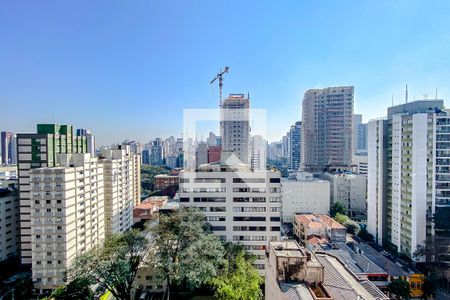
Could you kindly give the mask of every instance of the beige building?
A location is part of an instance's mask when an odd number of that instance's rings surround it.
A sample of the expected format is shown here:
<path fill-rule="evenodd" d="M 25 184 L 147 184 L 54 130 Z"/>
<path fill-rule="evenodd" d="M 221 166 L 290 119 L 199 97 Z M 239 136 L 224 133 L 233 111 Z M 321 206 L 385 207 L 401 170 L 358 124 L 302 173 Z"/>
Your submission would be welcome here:
<path fill-rule="evenodd" d="M 329 173 L 324 173 L 323 177 L 330 181 L 330 199 L 331 203 L 339 202 L 344 206 L 349 216 L 356 218 L 360 218 L 367 214 L 367 206 L 366 202 L 367 196 L 367 175 L 347 172 L 344 172 L 335 174 Z"/>
<path fill-rule="evenodd" d="M 102 243 L 105 237 L 104 201 L 103 184 L 103 166 L 96 158 L 92 158 L 90 154 L 57 154 L 58 167 L 32 169 L 30 173 L 31 193 L 31 216 L 32 277 L 34 282 L 34 287 L 42 292 L 49 291 L 63 283 L 64 272 L 71 262 L 77 255 L 85 252 Z"/>
<path fill-rule="evenodd" d="M 332 87 L 321 89 L 310 89 L 305 92 L 302 104 L 302 144 L 301 165 L 303 170 L 314 172 L 321 171 L 328 165 L 342 165 L 347 166 L 351 164 L 353 151 L 353 118 L 354 86 L 343 86 L 341 87 Z"/>
<path fill-rule="evenodd" d="M 104 173 L 105 207 L 105 216 L 106 224 L 105 231 L 107 235 L 127 231 L 133 224 L 133 209 L 136 203 L 140 202 L 140 197 L 136 189 L 136 181 L 140 176 L 140 169 L 135 168 L 140 165 L 136 161 L 138 156 L 130 151 L 130 146 L 126 145 L 120 145 L 113 149 L 103 150 L 101 156 L 101 162 L 103 163 Z"/>

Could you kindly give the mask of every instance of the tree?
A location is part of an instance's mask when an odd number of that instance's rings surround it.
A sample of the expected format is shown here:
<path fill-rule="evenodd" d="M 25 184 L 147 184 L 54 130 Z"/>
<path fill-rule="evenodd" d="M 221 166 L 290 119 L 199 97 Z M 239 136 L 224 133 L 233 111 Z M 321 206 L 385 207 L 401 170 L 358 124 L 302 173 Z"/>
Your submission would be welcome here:
<path fill-rule="evenodd" d="M 397 299 L 404 298 L 408 299 L 410 295 L 410 290 L 409 283 L 405 280 L 399 278 L 391 281 L 388 286 L 388 289 L 390 293 L 396 295 Z"/>
<path fill-rule="evenodd" d="M 163 273 L 168 284 L 169 292 L 176 287 L 186 287 L 190 289 L 194 289 L 206 284 L 211 278 L 217 276 L 224 263 L 224 248 L 219 238 L 208 230 L 209 226 L 203 213 L 197 209 L 193 208 L 181 208 L 178 212 L 168 215 L 161 215 L 158 226 L 154 228 L 155 240 L 155 245 L 159 248 L 156 254 L 157 264 Z"/>
<path fill-rule="evenodd" d="M 90 289 L 91 284 L 90 279 L 81 277 L 75 279 L 67 284 L 66 286 L 56 288 L 53 292 L 49 298 L 57 300 L 74 300 L 83 299 L 90 300 L 94 299 L 94 294 L 91 288 Z"/>
<path fill-rule="evenodd" d="M 241 251 L 236 258 L 233 268 L 229 268 L 229 270 L 223 274 L 211 280 L 211 284 L 216 288 L 215 297 L 220 300 L 232 299 L 239 300 L 253 300 L 262 299 L 262 292 L 260 286 L 264 281 L 252 264 L 252 260 L 245 260 L 245 253 Z"/>
<path fill-rule="evenodd" d="M 116 234 L 107 239 L 103 247 L 94 248 L 86 253 L 81 255 L 76 258 L 67 272 L 67 276 L 69 280 L 74 280 L 84 278 L 92 284 L 98 284 L 101 288 L 109 290 L 116 299 L 125 300 L 133 299 L 138 293 L 137 287 L 133 285 L 139 265 L 144 262 L 144 257 L 148 252 L 149 246 L 149 242 L 143 234 L 136 230 L 131 230 L 121 234 Z"/>
<path fill-rule="evenodd" d="M 344 206 L 339 202 L 335 202 L 331 205 L 330 210 L 330 216 L 334 218 L 337 214 L 345 215 L 346 214 L 346 210 Z"/>
<path fill-rule="evenodd" d="M 339 213 L 338 212 L 334 218 L 335 220 L 346 227 L 348 233 L 357 235 L 359 232 L 360 228 L 357 222 L 356 222 L 352 220 L 347 216 Z"/>
<path fill-rule="evenodd" d="M 359 237 L 365 241 L 368 242 L 373 242 L 374 240 L 374 239 L 373 235 L 368 232 L 366 228 L 364 228 L 359 231 L 358 236 Z"/>

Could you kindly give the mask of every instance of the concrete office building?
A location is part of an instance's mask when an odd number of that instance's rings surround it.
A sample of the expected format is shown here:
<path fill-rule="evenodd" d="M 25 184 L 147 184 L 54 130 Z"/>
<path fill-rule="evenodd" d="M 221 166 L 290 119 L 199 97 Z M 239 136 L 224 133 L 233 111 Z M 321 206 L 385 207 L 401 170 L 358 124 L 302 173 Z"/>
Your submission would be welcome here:
<path fill-rule="evenodd" d="M 420 100 L 388 108 L 387 120 L 374 120 L 369 123 L 369 158 L 368 175 L 369 179 L 368 218 L 368 231 L 375 236 L 379 244 L 385 243 L 399 252 L 411 257 L 419 245 L 429 238 L 438 237 L 438 233 L 432 220 L 432 216 L 439 210 L 450 206 L 450 171 L 448 167 L 450 154 L 450 119 L 449 112 L 443 108 L 443 100 Z M 386 133 L 383 139 L 381 132 Z"/>
<path fill-rule="evenodd" d="M 345 173 L 338 173 L 334 174 L 330 173 L 324 173 L 323 176 L 326 180 L 330 181 L 330 200 L 331 204 L 338 202 L 342 204 L 347 211 L 347 213 L 350 217 L 359 218 L 365 218 L 367 211 L 366 203 L 367 195 L 367 176 L 362 174 L 358 174 L 343 172 Z"/>
<path fill-rule="evenodd" d="M 16 180 L 12 180 L 5 178 L 0 180 L 0 262 L 19 255 L 20 253 L 20 234 L 19 211 L 19 195 Z"/>
<path fill-rule="evenodd" d="M 293 125 L 291 127 L 289 134 L 289 148 L 288 153 L 289 165 L 289 169 L 293 171 L 297 171 L 300 169 L 301 157 L 301 138 L 302 124 L 300 120 Z"/>
<path fill-rule="evenodd" d="M 47 292 L 64 283 L 64 272 L 76 256 L 85 252 L 102 243 L 105 237 L 103 178 L 103 167 L 97 158 L 92 158 L 89 152 L 85 154 L 56 154 L 58 167 L 51 167 L 37 168 L 30 171 L 31 201 L 30 214 L 31 226 L 32 276 L 35 288 L 43 292 Z"/>
<path fill-rule="evenodd" d="M 302 167 L 305 171 L 318 172 L 322 171 L 327 165 L 342 165 L 347 166 L 351 164 L 353 151 L 353 117 L 354 87 L 350 86 L 345 86 L 341 87 L 331 87 L 323 89 L 312 89 L 305 92 L 302 105 Z"/>
<path fill-rule="evenodd" d="M 196 155 L 196 167 L 197 167 L 203 164 L 207 164 L 208 162 L 208 144 L 204 142 L 200 142 L 197 144 Z"/>
<path fill-rule="evenodd" d="M 85 153 L 87 150 L 87 144 L 86 137 L 73 135 L 73 127 L 69 125 L 45 124 L 37 124 L 37 133 L 21 134 L 17 134 L 18 171 L 19 187 L 20 209 L 21 245 L 21 255 L 22 263 L 27 265 L 31 264 L 31 231 L 30 216 L 31 212 L 30 207 L 30 170 L 35 168 L 50 167 L 57 166 L 56 155 L 60 153 L 64 153 L 68 154 L 75 153 Z"/>
<path fill-rule="evenodd" d="M 250 99 L 243 94 L 230 94 L 230 96 L 224 100 L 221 108 L 220 117 L 220 125 L 222 141 L 222 151 L 233 151 L 243 164 L 250 164 L 250 128 L 249 119 Z"/>
<path fill-rule="evenodd" d="M 265 252 L 270 241 L 280 240 L 281 194 L 280 172 L 276 171 L 253 172 L 248 165 L 240 163 L 238 158 L 229 152 L 224 152 L 220 162 L 201 166 L 197 172 L 184 171 L 180 172 L 180 206 L 197 207 L 205 213 L 207 220 L 212 226 L 212 230 L 224 240 L 242 244 L 245 250 L 256 255 L 255 266 L 264 274 L 265 258 Z"/>
<path fill-rule="evenodd" d="M 295 214 L 329 214 L 330 208 L 330 185 L 329 181 L 317 179 L 314 179 L 310 173 L 300 173 L 296 179 L 282 179 L 282 219 L 284 223 L 292 223 Z"/>
<path fill-rule="evenodd" d="M 140 202 L 140 195 L 136 190 L 136 184 L 137 173 L 140 172 L 140 168 L 136 169 L 136 165 L 137 155 L 132 153 L 128 145 L 118 145 L 115 149 L 105 150 L 102 152 L 101 161 L 103 163 L 104 173 L 105 211 L 105 216 L 106 224 L 105 231 L 107 236 L 116 233 L 124 232 L 132 226 L 133 222 L 133 207 Z"/>

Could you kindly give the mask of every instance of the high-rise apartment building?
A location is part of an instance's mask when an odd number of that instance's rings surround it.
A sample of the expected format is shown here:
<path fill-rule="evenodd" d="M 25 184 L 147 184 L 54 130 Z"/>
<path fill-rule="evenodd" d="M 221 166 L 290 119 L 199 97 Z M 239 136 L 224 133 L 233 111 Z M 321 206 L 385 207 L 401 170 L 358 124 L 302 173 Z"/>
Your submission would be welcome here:
<path fill-rule="evenodd" d="M 420 100 L 395 106 L 388 108 L 387 119 L 370 121 L 369 126 L 368 173 L 368 231 L 374 235 L 379 244 L 384 243 L 401 253 L 412 257 L 418 246 L 438 234 L 433 221 L 433 215 L 440 209 L 450 207 L 450 170 L 448 166 L 450 162 L 450 114 L 443 106 L 443 100 Z"/>
<path fill-rule="evenodd" d="M 155 140 L 151 142 L 150 165 L 163 165 L 164 160 L 163 145 L 161 138 L 156 138 Z"/>
<path fill-rule="evenodd" d="M 302 125 L 301 121 L 297 121 L 294 125 L 291 126 L 289 133 L 289 148 L 288 153 L 289 165 L 289 169 L 293 171 L 297 171 L 300 169 L 301 155 L 301 137 Z"/>
<path fill-rule="evenodd" d="M 362 123 L 362 115 L 360 114 L 355 114 L 353 117 L 353 145 L 354 155 L 367 155 L 367 133 L 368 127 L 367 123 Z"/>
<path fill-rule="evenodd" d="M 86 137 L 87 151 L 87 153 L 91 153 L 91 154 L 94 158 L 96 154 L 96 147 L 95 138 L 89 129 L 77 129 L 76 132 L 76 136 L 85 137 Z"/>
<path fill-rule="evenodd" d="M 0 133 L 0 151 L 1 155 L 0 160 L 0 165 L 2 164 L 7 165 L 12 164 L 16 164 L 16 141 L 15 134 L 11 132 L 4 131 Z"/>
<path fill-rule="evenodd" d="M 101 244 L 105 238 L 104 201 L 103 178 L 103 165 L 89 153 L 83 154 L 56 154 L 57 167 L 34 168 L 30 172 L 30 221 L 31 226 L 29 239 L 32 247 L 32 276 L 35 288 L 43 292 L 49 292 L 57 286 L 64 283 L 64 272 L 75 257 Z"/>
<path fill-rule="evenodd" d="M 266 169 L 267 147 L 267 143 L 266 138 L 265 140 L 263 136 L 257 135 L 255 135 L 251 137 L 251 159 L 250 163 L 252 170 L 257 171 L 265 171 Z"/>
<path fill-rule="evenodd" d="M 87 144 L 86 137 L 73 135 L 73 127 L 69 125 L 45 124 L 37 124 L 37 133 L 23 134 L 17 134 L 18 171 L 19 187 L 20 209 L 21 247 L 21 258 L 23 264 L 31 264 L 31 225 L 30 221 L 31 207 L 30 201 L 32 192 L 30 182 L 30 169 L 58 166 L 56 158 L 57 154 L 85 153 L 87 150 Z"/>
<path fill-rule="evenodd" d="M 350 165 L 352 160 L 353 138 L 353 117 L 354 87 L 350 86 L 344 86 L 340 87 L 332 87 L 321 89 L 310 89 L 305 92 L 302 105 L 302 168 L 308 171 L 322 171 L 327 165 L 341 165 L 346 166 Z"/>
<path fill-rule="evenodd" d="M 249 119 L 250 99 L 243 94 L 230 94 L 230 96 L 224 100 L 221 108 L 220 123 L 222 142 L 222 151 L 232 151 L 240 159 L 242 163 L 247 164 L 250 162 L 250 128 Z"/>
<path fill-rule="evenodd" d="M 180 172 L 180 206 L 197 207 L 205 213 L 207 220 L 212 226 L 212 230 L 224 240 L 241 244 L 248 251 L 256 255 L 255 265 L 263 274 L 265 263 L 265 252 L 270 241 L 280 240 L 281 194 L 280 172 L 269 170 L 262 172 L 253 172 L 248 165 L 241 164 L 234 154 L 228 157 L 230 152 L 223 152 L 221 161 L 201 166 L 196 172 L 184 171 Z"/>
<path fill-rule="evenodd" d="M 142 164 L 146 165 L 150 165 L 150 150 L 148 149 L 144 149 L 142 152 Z"/>
<path fill-rule="evenodd" d="M 131 153 L 129 145 L 117 145 L 114 149 L 104 150 L 101 156 L 101 160 L 104 170 L 105 216 L 106 223 L 105 230 L 107 236 L 116 233 L 123 232 L 131 228 L 133 221 L 133 206 L 140 202 L 140 196 L 136 190 L 136 173 L 140 171 L 140 167 L 136 169 L 136 161 L 140 158 L 135 154 Z"/>

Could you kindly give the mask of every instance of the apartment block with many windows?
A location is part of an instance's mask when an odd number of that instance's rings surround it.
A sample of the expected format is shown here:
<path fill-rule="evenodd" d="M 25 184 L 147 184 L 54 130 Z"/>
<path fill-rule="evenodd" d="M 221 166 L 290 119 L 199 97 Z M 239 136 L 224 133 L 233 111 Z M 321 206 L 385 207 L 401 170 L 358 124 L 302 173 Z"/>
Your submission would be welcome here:
<path fill-rule="evenodd" d="M 76 256 L 85 252 L 102 243 L 105 237 L 103 174 L 103 166 L 96 158 L 92 158 L 90 154 L 58 154 L 57 159 L 58 167 L 46 168 L 37 168 L 30 171 L 30 212 L 32 263 L 32 276 L 34 283 L 34 287 L 42 292 L 47 292 L 64 283 L 64 272 Z"/>
<path fill-rule="evenodd" d="M 184 171 L 180 172 L 180 205 L 190 207 L 196 207 L 205 213 L 207 220 L 212 226 L 213 231 L 224 240 L 242 244 L 246 250 L 256 255 L 255 266 L 264 274 L 265 252 L 270 241 L 280 240 L 281 208 L 281 190 L 280 175 L 278 171 L 253 172 L 247 164 L 231 164 L 222 160 L 221 162 L 204 165 L 196 172 Z"/>
<path fill-rule="evenodd" d="M 433 221 L 434 214 L 440 209 L 444 209 L 450 206 L 450 116 L 443 106 L 443 100 L 420 100 L 388 108 L 388 116 L 386 121 L 375 120 L 369 123 L 369 171 L 368 226 L 369 232 L 376 236 L 379 244 L 383 243 L 397 251 L 412 257 L 417 248 L 427 240 L 440 236 Z M 379 133 L 382 126 L 386 126 L 386 140 L 381 139 Z"/>
<path fill-rule="evenodd" d="M 105 211 L 106 228 L 106 235 L 123 232 L 129 229 L 133 224 L 133 207 L 141 200 L 136 189 L 136 178 L 140 177 L 140 168 L 138 154 L 131 153 L 129 145 L 119 145 L 113 149 L 103 150 L 100 159 L 104 168 Z"/>
<path fill-rule="evenodd" d="M 20 212 L 21 248 L 21 259 L 22 263 L 27 265 L 31 264 L 31 231 L 30 216 L 31 212 L 30 205 L 31 198 L 30 179 L 30 170 L 37 168 L 50 167 L 57 166 L 56 155 L 60 153 L 85 153 L 87 150 L 87 142 L 85 137 L 73 136 L 73 127 L 69 125 L 45 124 L 37 124 L 37 133 L 27 133 L 17 134 L 17 155 L 18 169 Z"/>

